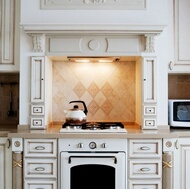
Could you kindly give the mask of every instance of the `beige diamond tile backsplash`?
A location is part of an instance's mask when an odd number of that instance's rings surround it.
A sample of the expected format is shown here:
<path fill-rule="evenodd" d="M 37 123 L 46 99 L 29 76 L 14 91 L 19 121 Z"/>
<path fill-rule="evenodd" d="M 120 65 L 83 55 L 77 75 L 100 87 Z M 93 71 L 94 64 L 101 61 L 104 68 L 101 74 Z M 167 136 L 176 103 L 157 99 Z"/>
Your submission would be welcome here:
<path fill-rule="evenodd" d="M 168 98 L 171 99 L 190 99 L 190 75 L 181 74 L 183 75 L 178 74 L 176 75 L 169 75 L 168 80 Z"/>
<path fill-rule="evenodd" d="M 69 104 L 70 101 L 75 100 L 82 100 L 86 103 L 88 110 L 87 121 L 116 121 L 135 122 L 135 62 L 131 62 L 109 63 L 84 63 L 62 62 L 54 62 L 53 65 L 53 114 L 52 113 L 53 122 L 59 122 L 65 120 L 64 110 L 72 108 L 73 104 Z"/>

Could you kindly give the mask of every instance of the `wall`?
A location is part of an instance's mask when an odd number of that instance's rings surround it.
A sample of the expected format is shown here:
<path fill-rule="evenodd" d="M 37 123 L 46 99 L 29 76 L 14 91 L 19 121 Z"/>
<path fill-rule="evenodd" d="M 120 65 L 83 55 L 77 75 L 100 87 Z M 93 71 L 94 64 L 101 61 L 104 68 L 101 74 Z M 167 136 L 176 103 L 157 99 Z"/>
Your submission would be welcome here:
<path fill-rule="evenodd" d="M 19 74 L 11 73 L 0 73 L 0 113 L 0 124 L 1 126 L 6 125 L 14 125 L 14 126 L 18 125 L 19 111 Z M 11 116 L 8 116 L 7 112 L 10 111 L 10 106 L 11 96 L 11 92 L 12 94 L 12 108 L 13 112 Z M 12 85 L 9 83 L 13 83 Z"/>
<path fill-rule="evenodd" d="M 105 63 L 84 63 L 62 62 L 53 62 L 53 117 L 53 121 L 62 121 L 65 119 L 64 110 L 67 110 L 73 107 L 73 104 L 69 104 L 70 101 L 75 100 L 81 100 L 85 101 L 88 109 L 88 113 L 87 117 L 88 121 L 114 121 L 135 122 L 135 96 L 136 98 L 135 89 L 135 62 L 127 62 Z"/>

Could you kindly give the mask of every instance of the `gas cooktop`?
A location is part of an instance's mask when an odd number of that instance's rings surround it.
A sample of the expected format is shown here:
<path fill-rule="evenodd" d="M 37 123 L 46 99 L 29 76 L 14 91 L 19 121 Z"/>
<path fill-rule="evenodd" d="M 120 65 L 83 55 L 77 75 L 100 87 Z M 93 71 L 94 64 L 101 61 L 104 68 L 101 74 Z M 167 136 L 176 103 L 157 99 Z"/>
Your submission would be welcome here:
<path fill-rule="evenodd" d="M 110 133 L 114 133 L 126 132 L 126 130 L 121 122 L 86 122 L 82 124 L 76 124 L 78 125 L 73 124 L 70 124 L 66 122 L 62 126 L 62 130 L 61 128 L 60 132 L 94 132 L 105 133 L 105 132 Z"/>

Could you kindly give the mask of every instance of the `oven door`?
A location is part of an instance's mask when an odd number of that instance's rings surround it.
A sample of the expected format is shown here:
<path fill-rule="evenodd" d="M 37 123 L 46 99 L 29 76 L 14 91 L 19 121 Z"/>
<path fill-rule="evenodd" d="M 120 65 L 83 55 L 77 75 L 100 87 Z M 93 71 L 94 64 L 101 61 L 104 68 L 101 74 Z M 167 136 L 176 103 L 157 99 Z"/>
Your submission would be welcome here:
<path fill-rule="evenodd" d="M 61 174 L 60 180 L 61 182 L 61 189 L 103 189 L 107 188 L 112 189 L 125 189 L 126 183 L 126 160 L 124 152 L 112 153 L 77 153 L 61 152 L 61 168 L 60 166 Z"/>

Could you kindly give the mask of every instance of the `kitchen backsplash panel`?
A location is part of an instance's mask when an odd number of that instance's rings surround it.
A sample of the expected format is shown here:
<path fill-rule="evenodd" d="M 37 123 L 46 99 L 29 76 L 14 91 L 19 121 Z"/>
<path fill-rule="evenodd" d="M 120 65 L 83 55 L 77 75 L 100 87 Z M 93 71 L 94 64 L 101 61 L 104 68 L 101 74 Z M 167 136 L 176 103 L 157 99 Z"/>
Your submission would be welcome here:
<path fill-rule="evenodd" d="M 168 98 L 171 99 L 190 99 L 190 75 L 169 75 L 168 78 Z"/>
<path fill-rule="evenodd" d="M 0 126 L 7 125 L 12 125 L 17 126 L 19 122 L 19 74 L 15 73 L 0 73 L 0 115 Z M 11 101 L 12 103 L 12 112 L 10 112 L 11 108 Z"/>
<path fill-rule="evenodd" d="M 64 111 L 72 108 L 73 104 L 69 104 L 70 101 L 75 100 L 82 100 L 86 103 L 88 110 L 87 121 L 116 121 L 135 122 L 135 62 L 130 62 L 108 63 L 84 63 L 62 62 L 53 62 L 53 112 L 52 116 L 53 122 L 65 121 L 65 116 Z"/>

